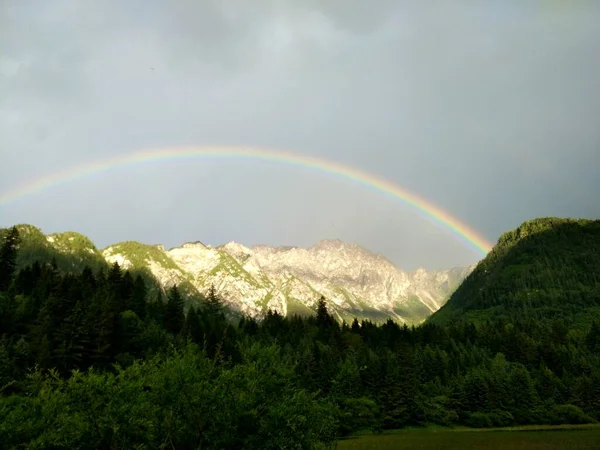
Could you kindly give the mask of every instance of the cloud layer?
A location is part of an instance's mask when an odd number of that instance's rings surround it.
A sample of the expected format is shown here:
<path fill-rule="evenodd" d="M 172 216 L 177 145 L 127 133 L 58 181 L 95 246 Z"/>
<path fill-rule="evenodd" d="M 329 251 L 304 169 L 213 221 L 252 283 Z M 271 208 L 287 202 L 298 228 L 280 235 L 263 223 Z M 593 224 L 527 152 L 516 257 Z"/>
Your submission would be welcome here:
<path fill-rule="evenodd" d="M 595 2 L 346 1 L 136 1 L 6 1 L 0 11 L 0 191 L 6 191 L 39 176 L 83 163 L 148 148 L 213 144 L 261 146 L 327 158 L 357 167 L 393 181 L 435 203 L 478 230 L 490 240 L 527 219 L 545 215 L 599 217 L 600 101 L 597 82 L 600 78 L 600 6 Z M 337 178 L 298 169 L 258 163 L 200 161 L 194 164 L 172 163 L 116 171 L 49 190 L 0 207 L 0 225 L 31 221 L 49 232 L 73 229 L 86 233 L 101 246 L 129 238 L 175 246 L 188 239 L 217 244 L 228 242 L 310 245 L 322 238 L 338 237 L 382 253 L 406 269 L 422 266 L 436 268 L 473 263 L 479 256 L 407 206 Z"/>

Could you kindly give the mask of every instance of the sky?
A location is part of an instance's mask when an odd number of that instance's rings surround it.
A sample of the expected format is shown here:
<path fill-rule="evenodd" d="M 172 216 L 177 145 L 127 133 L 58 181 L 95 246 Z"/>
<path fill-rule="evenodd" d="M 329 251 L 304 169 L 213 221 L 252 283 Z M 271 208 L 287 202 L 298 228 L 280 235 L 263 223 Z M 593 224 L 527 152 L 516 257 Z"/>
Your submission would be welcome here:
<path fill-rule="evenodd" d="M 258 147 L 323 158 L 362 170 L 394 183 L 430 201 L 495 244 L 500 234 L 531 218 L 546 216 L 600 218 L 600 3 L 595 1 L 522 1 L 268 0 L 159 0 L 43 1 L 2 0 L 0 8 L 0 194 L 64 169 L 148 149 L 214 145 Z M 86 234 L 101 248 L 115 242 L 133 240 L 172 247 L 191 240 L 217 245 L 232 241 L 248 244 L 312 246 L 321 239 L 343 239 L 383 255 L 404 269 L 439 269 L 475 263 L 482 255 L 407 204 L 346 179 L 303 168 L 257 161 L 199 159 L 121 168 L 61 185 L 0 205 L 0 226 L 31 222 L 47 233 L 71 230 Z"/>

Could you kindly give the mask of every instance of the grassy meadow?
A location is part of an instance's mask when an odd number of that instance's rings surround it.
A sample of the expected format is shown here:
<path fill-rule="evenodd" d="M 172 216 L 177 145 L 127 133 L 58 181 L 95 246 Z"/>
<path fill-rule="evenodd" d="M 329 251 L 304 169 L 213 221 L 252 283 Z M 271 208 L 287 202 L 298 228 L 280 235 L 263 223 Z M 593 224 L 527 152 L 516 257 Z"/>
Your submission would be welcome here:
<path fill-rule="evenodd" d="M 400 449 L 423 450 L 464 450 L 469 449 L 492 450 L 587 450 L 600 449 L 600 426 L 595 425 L 571 426 L 540 426 L 518 427 L 498 429 L 438 428 L 414 429 L 407 429 L 379 435 L 362 435 L 348 438 L 340 441 L 337 448 L 341 450 L 375 450 Z"/>

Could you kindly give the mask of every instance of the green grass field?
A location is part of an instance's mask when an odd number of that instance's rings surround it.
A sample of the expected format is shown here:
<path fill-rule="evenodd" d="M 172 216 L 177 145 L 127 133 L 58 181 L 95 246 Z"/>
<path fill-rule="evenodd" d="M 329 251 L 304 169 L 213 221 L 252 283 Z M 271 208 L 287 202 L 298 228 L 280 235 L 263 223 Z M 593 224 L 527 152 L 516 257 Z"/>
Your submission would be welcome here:
<path fill-rule="evenodd" d="M 577 450 L 600 449 L 600 427 L 596 425 L 589 426 L 566 426 L 518 427 L 506 429 L 490 429 L 486 430 L 461 428 L 451 429 L 440 428 L 412 429 L 401 430 L 380 435 L 364 435 L 341 440 L 338 445 L 338 450 L 371 450 L 405 449 L 418 450 L 463 450 L 467 449 L 496 450 L 556 450 L 561 449 Z"/>

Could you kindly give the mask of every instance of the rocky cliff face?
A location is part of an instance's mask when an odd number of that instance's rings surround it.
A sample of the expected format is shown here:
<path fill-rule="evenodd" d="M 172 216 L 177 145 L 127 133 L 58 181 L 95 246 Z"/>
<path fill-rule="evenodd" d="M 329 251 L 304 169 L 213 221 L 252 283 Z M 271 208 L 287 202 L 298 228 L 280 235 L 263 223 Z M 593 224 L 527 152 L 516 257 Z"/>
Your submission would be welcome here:
<path fill-rule="evenodd" d="M 161 245 L 147 245 L 136 242 L 124 242 L 110 246 L 100 251 L 84 236 L 73 233 L 67 233 L 45 236 L 35 227 L 28 226 L 28 235 L 36 236 L 35 249 L 44 247 L 46 254 L 51 249 L 74 260 L 117 262 L 122 268 L 144 270 L 152 274 L 164 289 L 176 284 L 190 297 L 205 295 L 212 284 L 227 305 L 235 311 L 257 317 L 272 309 L 284 314 L 312 314 L 319 298 L 324 295 L 332 312 L 338 319 L 349 322 L 355 318 L 383 321 L 389 318 L 401 323 L 419 323 L 441 307 L 466 276 L 473 270 L 474 266 L 438 271 L 424 271 L 406 272 L 397 268 L 390 261 L 359 246 L 336 240 L 324 240 L 309 248 L 257 246 L 251 248 L 233 242 L 215 248 L 196 241 L 167 251 Z M 87 256 L 83 260 L 79 254 Z"/>
<path fill-rule="evenodd" d="M 323 294 L 337 318 L 349 321 L 356 317 L 377 320 L 385 320 L 390 317 L 397 321 L 412 323 L 420 322 L 441 307 L 460 282 L 472 271 L 473 267 L 430 272 L 421 269 L 413 273 L 407 273 L 397 268 L 383 256 L 374 254 L 361 247 L 336 240 L 324 240 L 310 248 L 256 246 L 251 248 L 232 242 L 215 248 L 194 242 L 165 252 L 183 272 L 187 273 L 192 284 L 203 294 L 212 284 L 221 296 L 233 309 L 255 316 L 261 315 L 269 308 L 285 314 L 307 314 L 312 312 L 317 301 Z M 162 274 L 152 271 L 159 280 L 163 280 Z"/>

